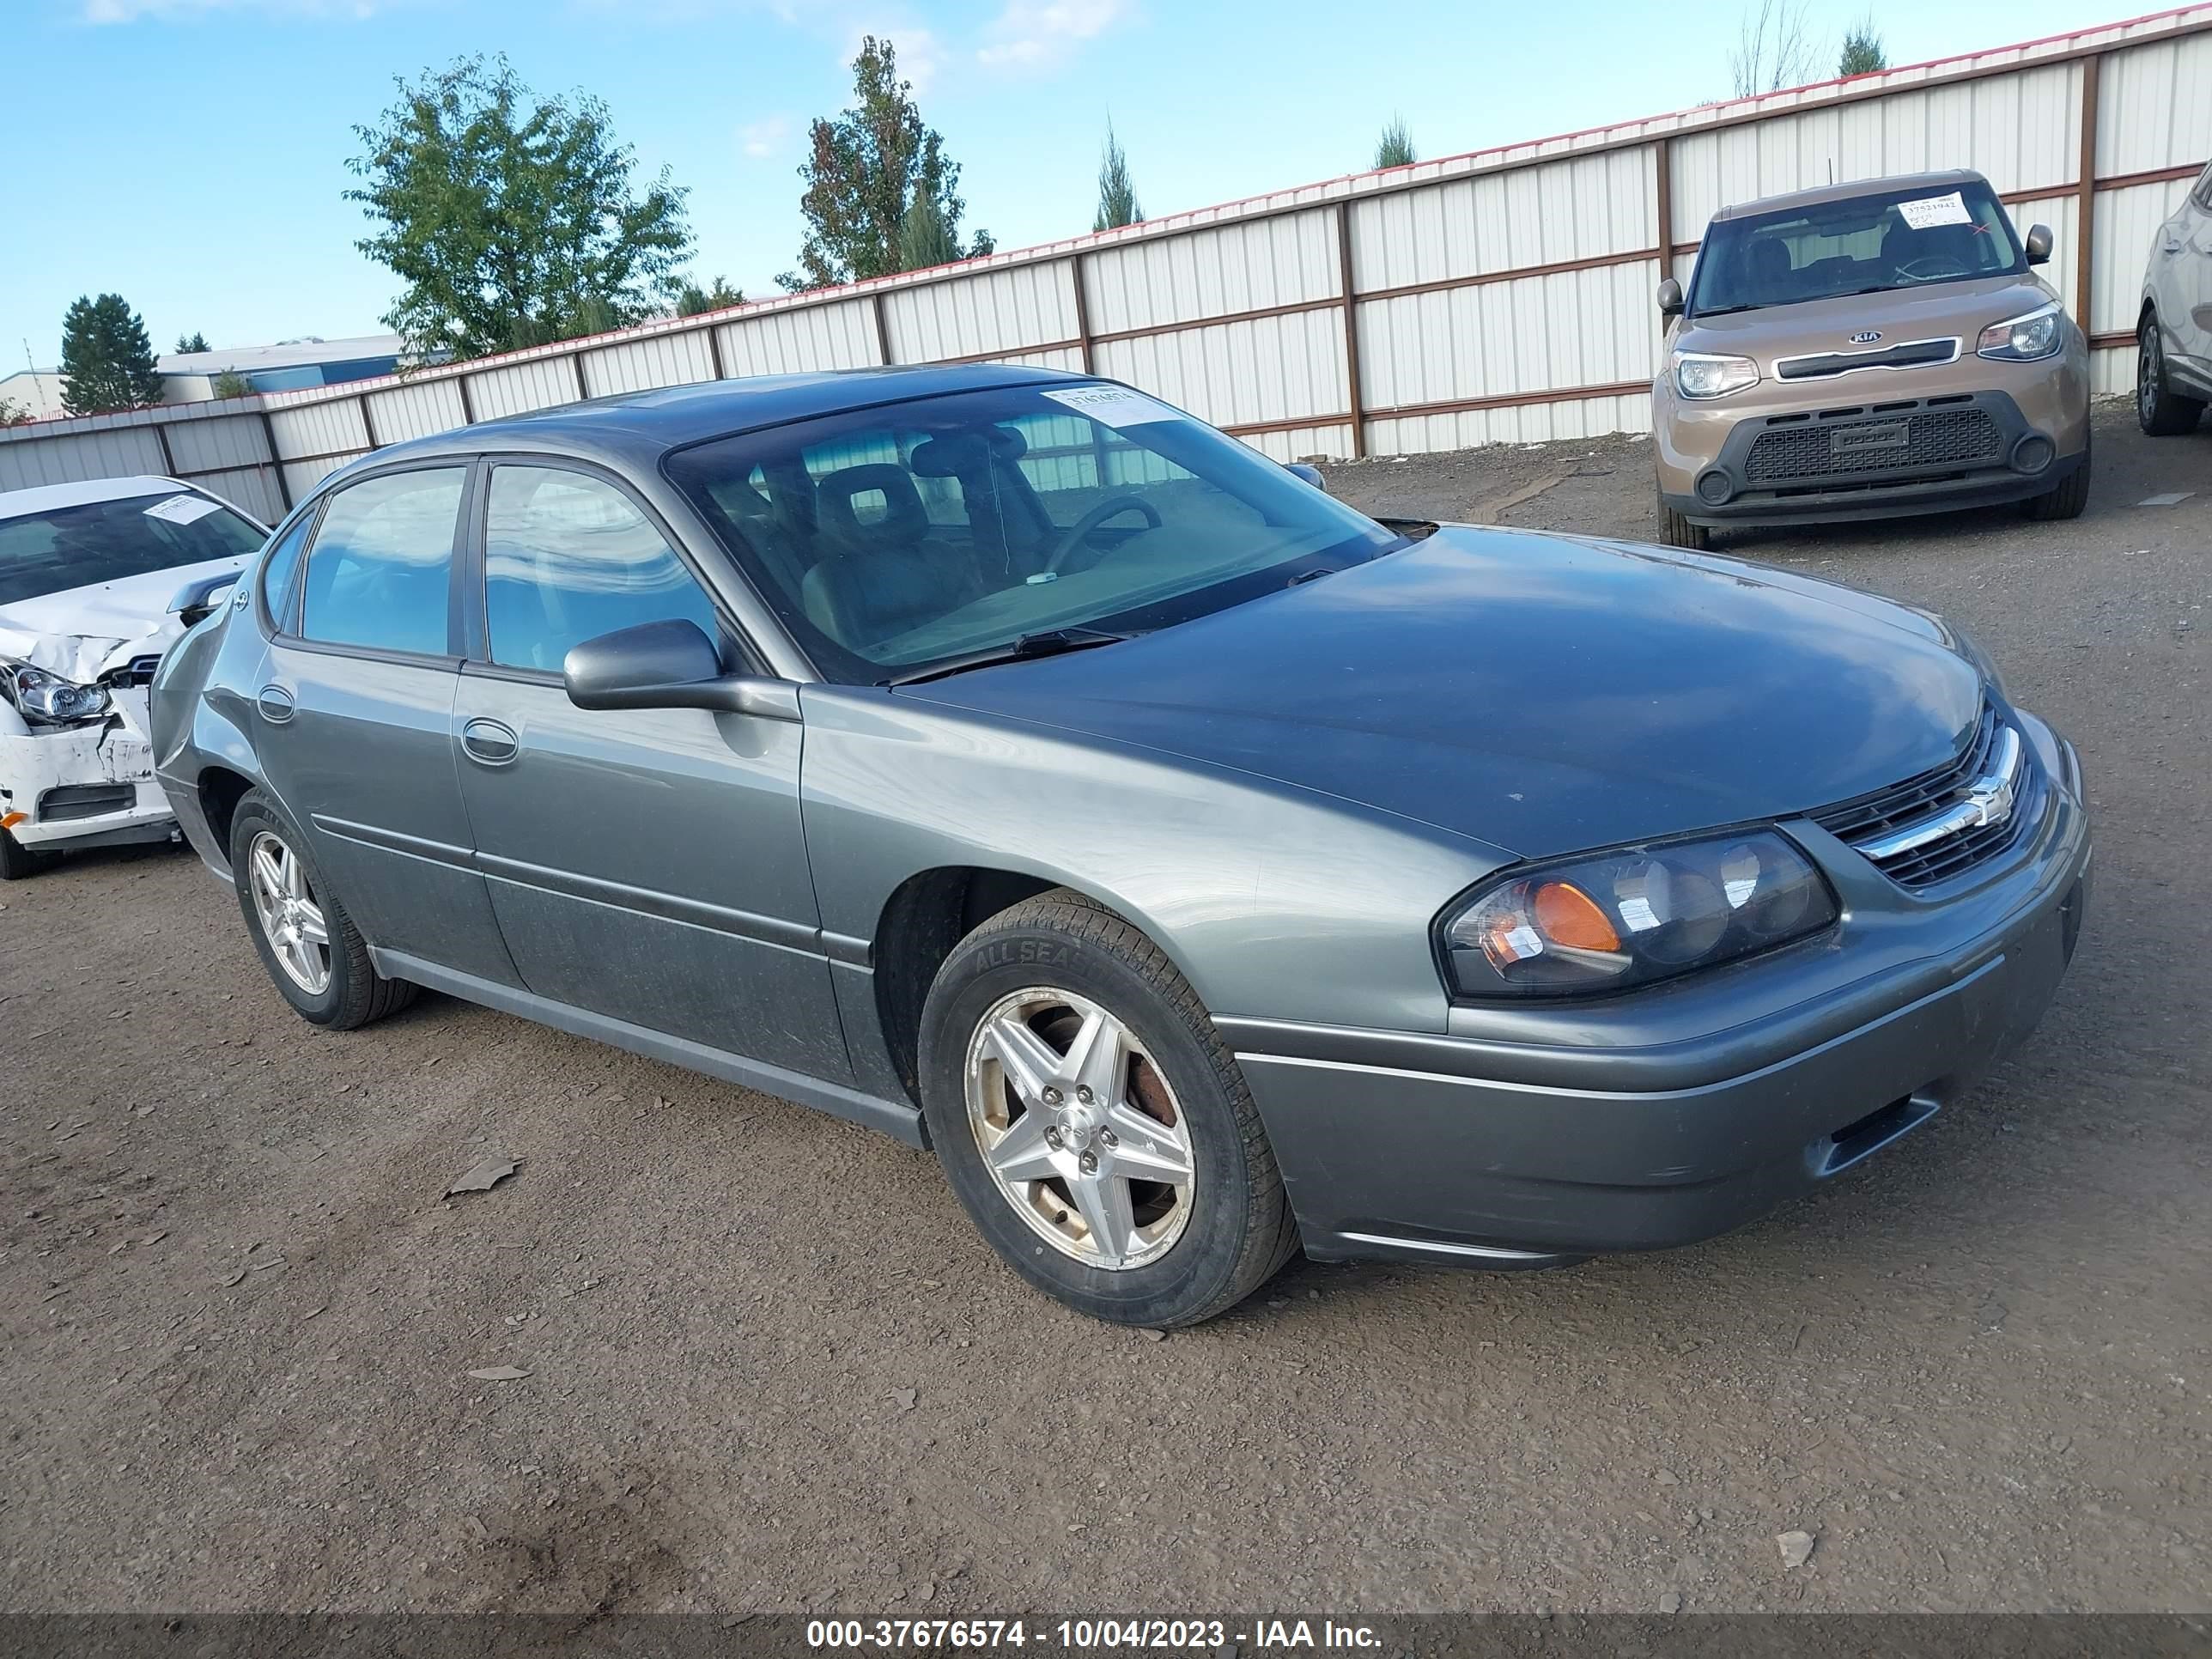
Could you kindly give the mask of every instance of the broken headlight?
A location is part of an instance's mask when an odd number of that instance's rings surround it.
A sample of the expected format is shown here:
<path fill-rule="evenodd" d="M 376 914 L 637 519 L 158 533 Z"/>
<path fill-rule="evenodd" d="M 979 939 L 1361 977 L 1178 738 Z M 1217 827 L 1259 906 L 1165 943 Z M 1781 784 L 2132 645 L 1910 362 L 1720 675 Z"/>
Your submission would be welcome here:
<path fill-rule="evenodd" d="M 28 664 L 0 659 L 0 693 L 27 722 L 54 725 L 71 724 L 106 715 L 111 705 L 110 693 L 105 686 L 79 684 Z"/>

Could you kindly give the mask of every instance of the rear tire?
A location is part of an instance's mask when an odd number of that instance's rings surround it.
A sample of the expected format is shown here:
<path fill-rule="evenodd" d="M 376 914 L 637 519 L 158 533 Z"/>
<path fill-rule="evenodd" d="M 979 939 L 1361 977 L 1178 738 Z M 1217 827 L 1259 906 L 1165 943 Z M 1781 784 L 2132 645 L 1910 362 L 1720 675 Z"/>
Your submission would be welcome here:
<path fill-rule="evenodd" d="M 1194 1324 L 1224 1312 L 1265 1284 L 1297 1249 L 1296 1227 L 1275 1161 L 1244 1079 L 1194 990 L 1158 947 L 1127 921 L 1080 896 L 1059 889 L 1012 907 L 971 932 L 941 967 L 923 1007 L 919 1073 L 927 1128 L 951 1187 L 986 1241 L 1033 1286 L 1099 1320 L 1157 1329 Z"/>
<path fill-rule="evenodd" d="M 2086 447 L 2080 464 L 2064 481 L 2050 491 L 2027 500 L 2024 510 L 2029 519 L 2039 521 L 2069 520 L 2080 517 L 2088 500 L 2092 472 L 2092 453 Z"/>
<path fill-rule="evenodd" d="M 38 851 L 25 848 L 7 830 L 0 829 L 0 881 L 13 881 L 25 879 L 49 867 L 58 860 L 58 854 L 48 851 Z"/>
<path fill-rule="evenodd" d="M 2138 332 L 2139 359 L 2136 405 L 2139 424 L 2144 434 L 2154 436 L 2180 435 L 2195 430 L 2205 407 L 2204 401 L 2176 394 L 2170 388 L 2163 360 L 2162 340 L 2154 313 L 2145 314 Z"/>
<path fill-rule="evenodd" d="M 1708 550 L 1711 545 L 1711 533 L 1710 527 L 1694 522 L 1669 507 L 1662 498 L 1659 501 L 1657 509 L 1660 522 L 1661 541 L 1663 545 L 1694 550 Z"/>
<path fill-rule="evenodd" d="M 364 939 L 324 879 L 302 836 L 262 791 L 253 790 L 243 796 L 234 813 L 231 837 L 232 869 L 246 925 L 273 984 L 303 1019 L 331 1030 L 353 1030 L 398 1011 L 413 1000 L 418 988 L 407 981 L 384 978 L 374 971 Z M 276 899 L 314 917 L 311 930 L 324 935 L 307 959 L 322 972 L 303 968 L 293 924 L 283 924 L 286 939 L 275 939 L 256 891 L 272 890 Z M 255 864 L 264 859 L 289 875 L 296 870 L 297 882 L 265 881 Z"/>

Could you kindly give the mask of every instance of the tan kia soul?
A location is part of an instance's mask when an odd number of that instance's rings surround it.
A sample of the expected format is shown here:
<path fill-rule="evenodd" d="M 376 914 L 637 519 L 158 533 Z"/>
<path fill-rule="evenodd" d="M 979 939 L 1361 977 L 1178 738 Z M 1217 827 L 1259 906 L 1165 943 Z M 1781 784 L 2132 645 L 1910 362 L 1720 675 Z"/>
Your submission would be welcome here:
<path fill-rule="evenodd" d="M 1660 284 L 1658 303 L 1668 319 L 1665 359 L 1654 386 L 1655 453 L 1662 540 L 1701 548 L 1715 527 L 1842 521 L 2020 502 L 2033 518 L 2074 518 L 2085 506 L 2090 477 L 2089 345 L 2051 288 L 2029 269 L 2051 257 L 2051 232 L 2039 225 L 2021 241 L 1986 179 L 1961 170 L 1826 187 L 1732 206 L 1716 215 L 1701 242 L 1686 292 L 1672 278 Z"/>

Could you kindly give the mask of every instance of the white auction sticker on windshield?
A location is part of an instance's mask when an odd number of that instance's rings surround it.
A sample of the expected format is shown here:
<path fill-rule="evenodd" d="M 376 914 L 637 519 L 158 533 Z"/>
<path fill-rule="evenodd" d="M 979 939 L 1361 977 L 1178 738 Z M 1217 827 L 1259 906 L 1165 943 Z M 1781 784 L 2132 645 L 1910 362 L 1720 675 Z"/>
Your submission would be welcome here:
<path fill-rule="evenodd" d="M 1970 224 L 1973 222 L 1960 192 L 1955 191 L 1945 195 L 1897 203 L 1899 212 L 1908 226 L 1914 229 L 1925 229 L 1939 226 Z"/>
<path fill-rule="evenodd" d="M 1123 387 L 1106 386 L 1091 386 L 1077 388 L 1044 390 L 1042 396 L 1115 428 L 1182 418 L 1179 412 L 1141 393 Z"/>
<path fill-rule="evenodd" d="M 188 525 L 219 509 L 220 504 L 204 497 L 188 495 L 179 495 L 167 499 L 144 510 L 144 515 L 179 525 Z"/>

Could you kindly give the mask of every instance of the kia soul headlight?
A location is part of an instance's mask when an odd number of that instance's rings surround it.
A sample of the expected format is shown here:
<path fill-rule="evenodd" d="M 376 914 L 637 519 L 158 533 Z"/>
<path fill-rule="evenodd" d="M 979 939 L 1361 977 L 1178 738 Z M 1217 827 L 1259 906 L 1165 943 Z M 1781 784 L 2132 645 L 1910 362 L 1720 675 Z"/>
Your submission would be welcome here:
<path fill-rule="evenodd" d="M 1638 847 L 1509 872 L 1448 918 L 1443 928 L 1445 955 L 1457 991 L 1468 997 L 1565 995 L 1627 989 L 1759 952 L 1831 926 L 1839 911 L 1826 881 L 1805 855 L 1778 832 L 1761 830 L 1695 842 Z"/>
<path fill-rule="evenodd" d="M 1984 327 L 1978 340 L 1978 353 L 1981 357 L 2007 361 L 2033 361 L 2057 354 L 2063 342 L 2063 313 L 2057 301 L 2031 313 Z"/>
<path fill-rule="evenodd" d="M 1687 399 L 1705 400 L 1756 385 L 1761 377 L 1754 362 L 1741 356 L 1679 351 L 1674 356 L 1674 373 L 1678 392 Z"/>
<path fill-rule="evenodd" d="M 0 659 L 0 692 L 27 720 L 52 724 L 66 724 L 97 717 L 107 712 L 112 700 L 106 686 L 82 685 L 33 665 Z"/>

